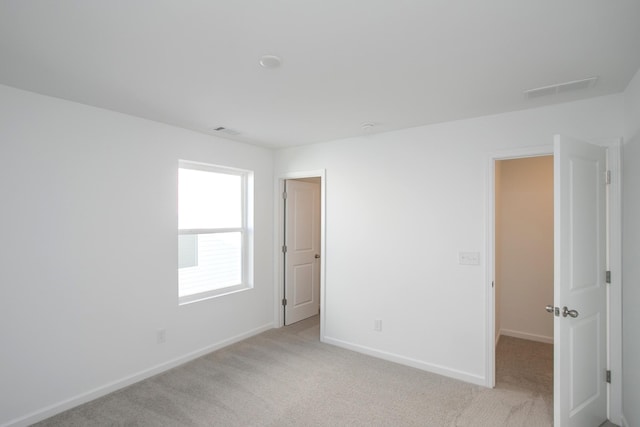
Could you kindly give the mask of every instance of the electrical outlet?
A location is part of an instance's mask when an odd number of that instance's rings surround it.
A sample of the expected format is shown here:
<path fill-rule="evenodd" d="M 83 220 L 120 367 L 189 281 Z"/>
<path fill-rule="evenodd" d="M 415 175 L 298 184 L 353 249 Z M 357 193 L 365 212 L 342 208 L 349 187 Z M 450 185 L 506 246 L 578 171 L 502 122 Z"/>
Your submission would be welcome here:
<path fill-rule="evenodd" d="M 157 343 L 160 344 L 164 344 L 166 341 L 166 329 L 158 329 L 157 332 Z"/>
<path fill-rule="evenodd" d="M 382 328 L 382 320 L 380 319 L 375 319 L 374 322 L 374 331 L 381 332 Z"/>

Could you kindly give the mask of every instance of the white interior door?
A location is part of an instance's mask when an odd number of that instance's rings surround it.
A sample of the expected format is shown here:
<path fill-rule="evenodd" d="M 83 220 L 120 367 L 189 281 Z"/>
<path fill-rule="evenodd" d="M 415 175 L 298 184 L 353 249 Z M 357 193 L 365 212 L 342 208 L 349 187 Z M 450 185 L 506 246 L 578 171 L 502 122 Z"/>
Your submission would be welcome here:
<path fill-rule="evenodd" d="M 284 255 L 285 261 L 285 325 L 291 324 L 319 313 L 320 287 L 320 183 L 288 180 L 285 183 L 285 241 L 286 251 Z"/>
<path fill-rule="evenodd" d="M 596 427 L 607 420 L 606 373 L 606 224 L 606 185 L 605 181 L 606 165 L 606 148 L 562 136 L 556 136 L 554 140 L 555 245 L 554 300 L 555 304 L 554 331 L 554 426 Z"/>

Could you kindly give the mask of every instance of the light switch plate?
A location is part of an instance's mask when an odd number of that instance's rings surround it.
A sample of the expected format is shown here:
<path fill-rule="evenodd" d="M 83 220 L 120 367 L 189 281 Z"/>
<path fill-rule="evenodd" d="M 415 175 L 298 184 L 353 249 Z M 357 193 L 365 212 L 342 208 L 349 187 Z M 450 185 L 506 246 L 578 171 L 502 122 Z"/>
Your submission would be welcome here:
<path fill-rule="evenodd" d="M 458 261 L 460 265 L 479 265 L 480 263 L 480 253 L 478 252 L 459 252 L 458 255 Z"/>

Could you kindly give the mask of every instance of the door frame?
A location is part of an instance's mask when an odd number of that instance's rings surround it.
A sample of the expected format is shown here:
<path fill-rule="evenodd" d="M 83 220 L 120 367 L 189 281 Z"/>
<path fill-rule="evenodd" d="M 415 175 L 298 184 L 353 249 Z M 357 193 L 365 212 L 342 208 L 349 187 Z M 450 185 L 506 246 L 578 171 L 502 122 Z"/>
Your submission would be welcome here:
<path fill-rule="evenodd" d="M 608 419 L 616 425 L 623 425 L 622 420 L 622 185 L 622 148 L 623 142 L 622 138 L 615 138 L 596 142 L 607 148 L 607 166 L 611 173 L 611 183 L 608 188 L 607 194 L 608 236 L 608 253 L 607 266 L 611 273 L 611 282 L 607 289 L 608 307 L 609 307 L 607 323 L 608 342 L 607 355 L 609 367 L 612 373 L 612 381 L 608 386 Z"/>
<path fill-rule="evenodd" d="M 281 303 L 284 296 L 284 256 L 282 249 L 284 242 L 285 203 L 282 195 L 285 188 L 285 180 L 312 178 L 320 178 L 320 259 L 320 340 L 324 342 L 324 328 L 326 319 L 325 288 L 326 248 L 326 169 L 318 169 L 320 170 L 303 171 L 283 173 L 276 179 L 275 225 L 274 229 L 275 243 L 275 271 L 274 312 L 274 327 L 278 328 L 284 326 L 284 308 Z"/>
<path fill-rule="evenodd" d="M 609 420 L 621 426 L 622 408 L 622 313 L 622 236 L 621 227 L 622 221 L 621 212 L 622 177 L 621 162 L 622 138 L 604 139 L 591 142 L 607 148 L 607 168 L 611 173 L 611 183 L 607 190 L 608 250 L 607 268 L 612 271 L 611 282 L 607 290 L 608 299 L 607 346 L 607 364 L 612 373 L 612 383 L 607 386 L 608 400 L 607 410 Z M 490 154 L 487 161 L 486 190 L 486 263 L 485 267 L 486 277 L 486 286 L 485 303 L 486 311 L 485 328 L 486 332 L 485 349 L 485 386 L 491 388 L 495 387 L 495 289 L 492 285 L 495 279 L 495 161 L 550 155 L 554 155 L 553 144 L 511 150 L 497 151 Z"/>
<path fill-rule="evenodd" d="M 486 260 L 486 277 L 487 289 L 485 298 L 486 316 L 485 326 L 486 330 L 485 355 L 485 386 L 492 388 L 495 387 L 495 348 L 496 344 L 495 319 L 495 289 L 494 285 L 495 277 L 495 161 L 554 155 L 553 145 L 544 145 L 546 146 L 531 147 L 520 149 L 495 152 L 489 155 L 486 180 L 487 188 L 486 207 L 487 211 Z"/>

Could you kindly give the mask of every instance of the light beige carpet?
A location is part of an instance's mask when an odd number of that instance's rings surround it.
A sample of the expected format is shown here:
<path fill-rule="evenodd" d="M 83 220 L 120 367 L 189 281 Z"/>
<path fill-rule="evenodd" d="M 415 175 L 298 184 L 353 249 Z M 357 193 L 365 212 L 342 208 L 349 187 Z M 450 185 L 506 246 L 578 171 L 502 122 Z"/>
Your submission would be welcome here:
<path fill-rule="evenodd" d="M 472 385 L 320 343 L 318 317 L 283 328 L 269 331 L 200 358 L 194 361 L 43 421 L 38 426 L 350 426 L 552 426 L 552 346 L 510 338 L 501 339 L 498 349 L 497 386 L 494 390 Z"/>

